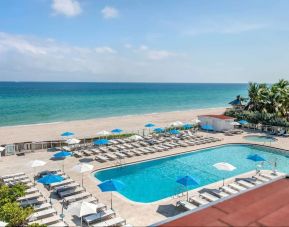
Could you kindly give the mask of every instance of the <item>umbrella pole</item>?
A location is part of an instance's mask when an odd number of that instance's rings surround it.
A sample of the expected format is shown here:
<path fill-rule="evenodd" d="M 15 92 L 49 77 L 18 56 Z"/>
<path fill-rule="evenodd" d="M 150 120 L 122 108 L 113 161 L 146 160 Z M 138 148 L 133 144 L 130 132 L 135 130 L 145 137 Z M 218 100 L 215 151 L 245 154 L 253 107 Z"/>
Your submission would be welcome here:
<path fill-rule="evenodd" d="M 189 192 L 187 188 L 187 201 L 189 201 Z"/>
<path fill-rule="evenodd" d="M 111 210 L 112 208 L 112 191 L 111 193 Z"/>
<path fill-rule="evenodd" d="M 81 227 L 82 227 L 83 223 L 83 217 L 81 215 Z"/>
<path fill-rule="evenodd" d="M 66 159 L 63 159 L 63 162 L 62 169 L 64 173 L 64 160 Z"/>
<path fill-rule="evenodd" d="M 223 178 L 223 187 L 225 184 L 225 178 Z"/>

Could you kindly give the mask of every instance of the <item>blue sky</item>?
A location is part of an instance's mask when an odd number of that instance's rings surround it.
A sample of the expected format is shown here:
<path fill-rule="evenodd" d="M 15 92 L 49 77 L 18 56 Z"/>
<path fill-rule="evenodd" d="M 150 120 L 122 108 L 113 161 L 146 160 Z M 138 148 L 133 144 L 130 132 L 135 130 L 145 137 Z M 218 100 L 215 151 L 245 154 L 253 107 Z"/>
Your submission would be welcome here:
<path fill-rule="evenodd" d="M 265 82 L 273 82 L 281 78 L 289 79 L 289 0 L 220 0 L 216 1 L 206 0 L 60 0 L 1 0 L 0 5 L 0 80 L 33 81 L 67 81 L 172 82 L 246 82 L 250 81 Z"/>

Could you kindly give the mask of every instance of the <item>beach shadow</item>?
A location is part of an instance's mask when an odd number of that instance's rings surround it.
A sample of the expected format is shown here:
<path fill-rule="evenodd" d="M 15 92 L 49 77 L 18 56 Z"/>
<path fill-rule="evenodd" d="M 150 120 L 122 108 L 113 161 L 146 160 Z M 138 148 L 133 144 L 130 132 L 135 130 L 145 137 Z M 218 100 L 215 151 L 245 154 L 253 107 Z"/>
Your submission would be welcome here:
<path fill-rule="evenodd" d="M 170 204 L 166 205 L 159 205 L 159 206 L 157 210 L 158 213 L 168 218 L 169 217 L 171 217 L 181 213 L 182 212 L 178 209 L 173 204 Z"/>
<path fill-rule="evenodd" d="M 78 160 L 80 161 L 78 162 L 82 162 L 85 163 L 94 161 L 94 159 L 92 158 L 83 158 Z"/>

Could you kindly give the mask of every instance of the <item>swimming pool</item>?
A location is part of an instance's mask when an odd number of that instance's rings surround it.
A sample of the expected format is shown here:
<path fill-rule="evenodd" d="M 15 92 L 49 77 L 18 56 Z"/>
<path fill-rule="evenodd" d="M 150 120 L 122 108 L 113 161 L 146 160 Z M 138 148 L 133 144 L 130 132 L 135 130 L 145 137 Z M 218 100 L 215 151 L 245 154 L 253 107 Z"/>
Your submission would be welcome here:
<path fill-rule="evenodd" d="M 251 135 L 247 135 L 249 136 L 244 136 L 244 139 L 249 141 L 256 142 L 273 142 L 277 141 L 277 139 L 273 137 L 269 136 L 265 136 Z"/>
<path fill-rule="evenodd" d="M 177 194 L 185 191 L 185 187 L 175 182 L 179 176 L 189 175 L 199 179 L 199 183 L 198 187 L 222 180 L 223 178 L 229 178 L 255 169 L 256 165 L 253 161 L 246 159 L 247 155 L 252 154 L 259 154 L 268 161 L 272 161 L 277 157 L 277 169 L 282 172 L 289 172 L 289 158 L 286 157 L 286 153 L 276 149 L 252 145 L 225 145 L 206 149 L 195 152 L 191 152 L 174 156 L 167 157 L 120 167 L 102 170 L 94 173 L 94 175 L 98 180 L 103 181 L 110 179 L 114 179 L 121 180 L 126 186 L 119 192 L 128 199 L 137 202 L 148 203 L 160 200 Z M 212 165 L 218 162 L 227 162 L 238 168 L 231 172 L 219 171 L 212 166 Z M 267 161 L 264 166 L 265 169 L 271 169 L 270 165 Z M 188 189 L 193 189 L 197 187 L 191 187 Z"/>

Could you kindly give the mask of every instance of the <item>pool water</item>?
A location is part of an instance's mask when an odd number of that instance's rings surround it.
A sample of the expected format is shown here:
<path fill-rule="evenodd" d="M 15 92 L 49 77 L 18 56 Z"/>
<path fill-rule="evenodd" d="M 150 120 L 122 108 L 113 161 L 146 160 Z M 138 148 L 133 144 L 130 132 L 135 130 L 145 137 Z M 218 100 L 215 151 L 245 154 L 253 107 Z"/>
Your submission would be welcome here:
<path fill-rule="evenodd" d="M 260 136 L 254 135 L 250 135 L 248 136 L 244 136 L 244 139 L 249 141 L 256 142 L 275 142 L 277 139 L 274 138 L 269 136 Z"/>
<path fill-rule="evenodd" d="M 220 181 L 224 178 L 228 178 L 256 169 L 256 163 L 246 158 L 249 154 L 258 154 L 264 158 L 269 162 L 265 162 L 264 169 L 272 169 L 269 161 L 277 160 L 277 170 L 285 173 L 289 172 L 289 160 L 286 156 L 286 153 L 280 150 L 253 145 L 226 145 L 221 146 L 169 157 L 114 168 L 98 171 L 94 175 L 98 180 L 103 181 L 111 179 L 121 180 L 126 186 L 120 192 L 124 197 L 135 202 L 149 203 L 173 196 L 186 190 L 186 188 L 176 182 L 178 177 L 188 175 L 193 177 L 199 179 L 199 185 L 195 187 L 188 187 L 192 189 L 216 182 Z M 220 171 L 214 168 L 212 165 L 219 162 L 228 162 L 237 168 L 231 172 L 224 171 Z"/>

